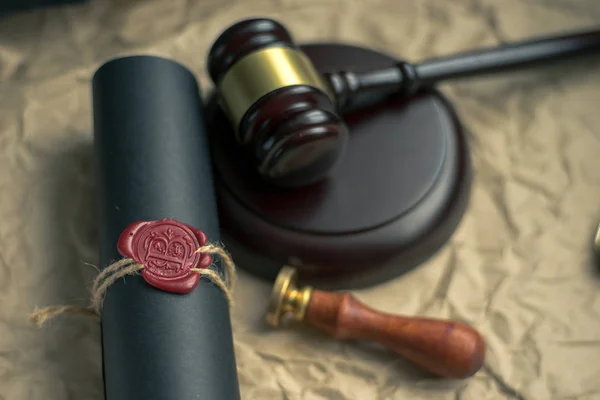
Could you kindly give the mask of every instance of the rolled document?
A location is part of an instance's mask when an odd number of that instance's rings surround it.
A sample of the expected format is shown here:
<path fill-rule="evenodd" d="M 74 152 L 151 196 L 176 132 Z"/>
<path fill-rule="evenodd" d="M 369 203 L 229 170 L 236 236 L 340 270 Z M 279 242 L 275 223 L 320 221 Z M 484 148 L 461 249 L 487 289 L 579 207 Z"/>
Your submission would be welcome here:
<path fill-rule="evenodd" d="M 111 60 L 99 68 L 93 79 L 93 102 L 94 136 L 98 167 L 100 214 L 100 261 L 103 268 L 122 257 L 117 248 L 120 234 L 133 223 L 171 218 L 203 232 L 211 243 L 220 241 L 219 226 L 208 145 L 203 118 L 203 106 L 195 78 L 185 67 L 173 61 L 153 56 L 133 56 Z M 195 288 L 187 294 L 168 293 L 149 285 L 139 274 L 120 279 L 108 288 L 102 311 L 103 367 L 107 400 L 235 400 L 240 398 L 228 301 L 223 291 L 204 276 Z M 214 270 L 222 274 L 219 258 L 215 258 Z"/>

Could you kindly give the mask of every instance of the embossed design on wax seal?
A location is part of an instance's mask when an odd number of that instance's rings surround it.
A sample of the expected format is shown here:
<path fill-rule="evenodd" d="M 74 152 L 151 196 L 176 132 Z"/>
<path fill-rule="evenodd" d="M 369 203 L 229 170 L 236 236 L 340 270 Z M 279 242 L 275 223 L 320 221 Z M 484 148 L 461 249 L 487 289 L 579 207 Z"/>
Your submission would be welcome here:
<path fill-rule="evenodd" d="M 129 257 L 144 266 L 141 273 L 146 282 L 155 287 L 164 291 L 183 294 L 192 291 L 197 285 L 201 276 L 190 269 L 195 268 L 208 268 L 212 263 L 212 257 L 208 254 L 196 253 L 197 249 L 205 245 L 208 240 L 205 234 L 196 228 L 172 219 L 160 219 L 162 220 L 136 222 L 127 227 L 121 235 L 118 242 L 118 251 L 125 257 Z"/>

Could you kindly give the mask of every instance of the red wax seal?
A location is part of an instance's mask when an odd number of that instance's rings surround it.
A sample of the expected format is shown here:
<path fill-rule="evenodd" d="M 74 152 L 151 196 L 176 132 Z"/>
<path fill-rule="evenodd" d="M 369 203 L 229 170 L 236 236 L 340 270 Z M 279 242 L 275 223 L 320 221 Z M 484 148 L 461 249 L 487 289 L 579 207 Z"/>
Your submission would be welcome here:
<path fill-rule="evenodd" d="M 163 219 L 161 220 L 136 222 L 127 227 L 121 235 L 118 242 L 118 250 L 121 255 L 128 257 L 143 265 L 142 275 L 146 282 L 161 290 L 174 293 L 188 293 L 196 287 L 201 275 L 189 270 L 193 268 L 208 268 L 212 263 L 212 257 L 208 254 L 196 253 L 197 249 L 206 244 L 208 240 L 204 233 L 195 228 L 172 219 Z"/>

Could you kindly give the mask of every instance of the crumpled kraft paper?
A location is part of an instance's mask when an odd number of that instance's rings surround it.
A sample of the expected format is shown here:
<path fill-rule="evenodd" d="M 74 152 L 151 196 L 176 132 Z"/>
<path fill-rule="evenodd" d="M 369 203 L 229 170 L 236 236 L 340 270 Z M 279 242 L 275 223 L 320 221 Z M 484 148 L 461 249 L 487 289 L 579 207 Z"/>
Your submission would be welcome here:
<path fill-rule="evenodd" d="M 600 400 L 600 284 L 590 252 L 591 237 L 600 214 L 600 64 L 567 62 L 555 67 L 450 83 L 440 87 L 453 102 L 470 134 L 476 176 L 470 208 L 451 242 L 431 260 L 406 276 L 355 294 L 366 303 L 383 311 L 458 319 L 472 324 L 485 335 L 488 346 L 487 366 L 474 377 L 461 383 L 430 380 L 406 363 L 385 352 L 379 352 L 351 343 L 338 343 L 310 330 L 269 331 L 262 322 L 271 286 L 241 271 L 233 319 L 240 381 L 243 399 L 278 400 L 423 400 L 481 400 L 504 399 L 535 400 Z M 600 23 L 600 3 L 595 0 L 452 0 L 347 0 L 192 0 L 115 1 L 91 0 L 85 4 L 24 13 L 0 20 L 0 363 L 0 398 L 8 400 L 103 399 L 98 325 L 78 318 L 40 330 L 30 327 L 24 316 L 37 305 L 85 302 L 97 259 L 95 196 L 91 143 L 90 77 L 103 61 L 118 55 L 147 53 L 174 58 L 196 73 L 205 91 L 211 88 L 205 69 L 205 53 L 220 31 L 238 19 L 258 15 L 275 17 L 287 25 L 298 41 L 338 40 L 377 48 L 412 61 L 534 36 L 588 28 Z"/>

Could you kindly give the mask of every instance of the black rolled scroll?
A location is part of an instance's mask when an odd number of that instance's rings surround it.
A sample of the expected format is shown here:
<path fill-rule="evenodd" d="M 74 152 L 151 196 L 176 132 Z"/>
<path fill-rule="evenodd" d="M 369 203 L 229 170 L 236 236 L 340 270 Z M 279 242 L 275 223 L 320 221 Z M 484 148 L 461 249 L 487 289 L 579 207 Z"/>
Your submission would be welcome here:
<path fill-rule="evenodd" d="M 105 267 L 121 257 L 117 250 L 117 242 L 122 231 L 133 222 L 171 218 L 204 231 L 211 243 L 220 240 L 219 226 L 208 145 L 203 118 L 203 106 L 195 78 L 185 67 L 173 61 L 153 56 L 133 56 L 111 60 L 99 68 L 93 79 L 94 138 L 98 164 L 100 211 L 100 263 Z M 171 294 L 151 287 L 139 276 L 129 276 L 110 285 L 103 305 L 102 322 L 103 362 L 106 400 L 235 400 L 240 398 L 229 309 L 225 294 L 204 277 L 192 292 L 187 294 Z"/>

